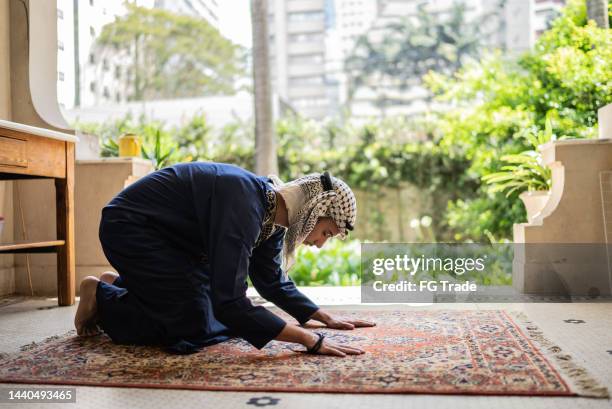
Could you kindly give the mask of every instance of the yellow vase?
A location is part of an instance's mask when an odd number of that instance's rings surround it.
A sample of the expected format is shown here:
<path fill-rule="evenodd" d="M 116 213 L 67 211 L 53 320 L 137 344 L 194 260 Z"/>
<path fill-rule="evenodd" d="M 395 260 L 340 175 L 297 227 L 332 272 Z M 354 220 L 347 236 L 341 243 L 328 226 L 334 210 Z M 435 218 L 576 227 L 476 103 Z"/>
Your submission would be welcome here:
<path fill-rule="evenodd" d="M 119 157 L 141 157 L 141 148 L 140 139 L 137 135 L 128 133 L 123 135 L 118 139 L 119 151 Z"/>

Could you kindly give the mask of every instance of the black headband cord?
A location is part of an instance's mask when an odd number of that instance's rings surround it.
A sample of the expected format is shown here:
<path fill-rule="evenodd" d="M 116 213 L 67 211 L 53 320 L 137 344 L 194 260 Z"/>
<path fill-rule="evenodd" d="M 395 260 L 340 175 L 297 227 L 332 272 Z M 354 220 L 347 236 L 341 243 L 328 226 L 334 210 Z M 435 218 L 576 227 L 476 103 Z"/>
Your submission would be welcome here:
<path fill-rule="evenodd" d="M 321 181 L 324 191 L 328 191 L 333 190 L 333 187 L 331 179 L 329 172 L 325 171 L 320 177 Z"/>

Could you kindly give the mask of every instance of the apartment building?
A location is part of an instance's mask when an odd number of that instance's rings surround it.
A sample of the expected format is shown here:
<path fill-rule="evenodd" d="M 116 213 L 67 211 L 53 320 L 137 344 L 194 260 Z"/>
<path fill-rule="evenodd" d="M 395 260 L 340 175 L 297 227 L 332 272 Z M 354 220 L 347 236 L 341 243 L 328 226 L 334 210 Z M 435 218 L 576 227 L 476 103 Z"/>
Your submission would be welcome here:
<path fill-rule="evenodd" d="M 270 0 L 269 6 L 270 22 L 269 27 L 272 81 L 275 92 L 301 114 L 307 117 L 319 119 L 338 116 L 345 98 L 346 90 L 346 77 L 344 71 L 344 60 L 351 51 L 356 38 L 368 29 L 377 14 L 377 0 Z"/>

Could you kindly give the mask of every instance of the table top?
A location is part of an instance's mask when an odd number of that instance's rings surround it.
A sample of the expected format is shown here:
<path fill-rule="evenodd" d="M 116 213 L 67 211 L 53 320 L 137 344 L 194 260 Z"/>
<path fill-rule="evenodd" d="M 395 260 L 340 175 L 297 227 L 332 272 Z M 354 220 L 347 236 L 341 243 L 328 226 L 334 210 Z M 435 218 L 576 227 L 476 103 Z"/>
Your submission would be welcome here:
<path fill-rule="evenodd" d="M 64 141 L 76 143 L 78 141 L 78 137 L 70 134 L 51 130 L 47 129 L 23 124 L 0 119 L 0 128 L 3 128 L 26 133 L 49 138 Z"/>

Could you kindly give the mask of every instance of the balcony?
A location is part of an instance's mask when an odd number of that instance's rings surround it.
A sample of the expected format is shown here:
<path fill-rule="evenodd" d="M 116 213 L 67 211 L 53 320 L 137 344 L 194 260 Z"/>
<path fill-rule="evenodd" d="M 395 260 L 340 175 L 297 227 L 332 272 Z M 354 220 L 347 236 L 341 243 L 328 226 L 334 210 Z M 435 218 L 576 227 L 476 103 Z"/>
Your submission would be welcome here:
<path fill-rule="evenodd" d="M 325 45 L 321 40 L 316 42 L 297 42 L 289 44 L 288 49 L 288 53 L 291 55 L 312 54 L 319 53 L 325 53 Z"/>
<path fill-rule="evenodd" d="M 325 70 L 323 65 L 319 64 L 307 65 L 299 64 L 301 65 L 292 65 L 288 67 L 288 73 L 290 77 L 308 76 L 321 75 L 323 74 Z"/>
<path fill-rule="evenodd" d="M 314 20 L 312 21 L 296 21 L 287 23 L 287 32 L 290 34 L 308 33 L 315 32 L 323 32 L 325 29 L 325 25 L 323 20 Z"/>

